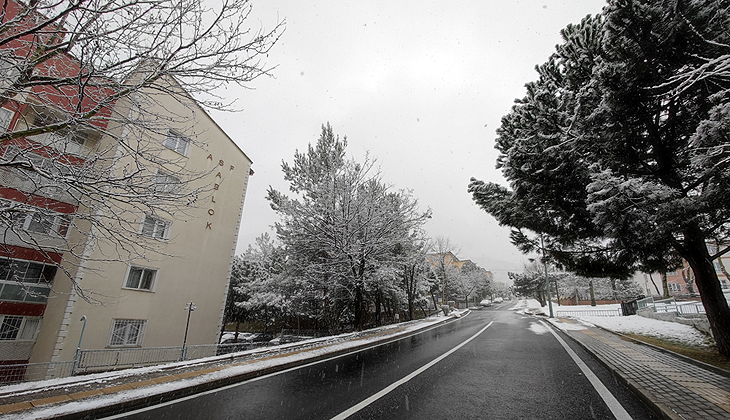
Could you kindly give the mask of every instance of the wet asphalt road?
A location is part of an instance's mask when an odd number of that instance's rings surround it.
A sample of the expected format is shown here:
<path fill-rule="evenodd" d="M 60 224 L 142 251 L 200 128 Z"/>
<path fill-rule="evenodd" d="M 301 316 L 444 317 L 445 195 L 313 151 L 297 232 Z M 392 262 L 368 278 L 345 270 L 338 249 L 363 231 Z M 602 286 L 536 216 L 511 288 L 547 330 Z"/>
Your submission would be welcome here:
<path fill-rule="evenodd" d="M 350 419 L 610 419 L 615 418 L 600 396 L 554 336 L 537 319 L 520 315 L 507 309 L 514 304 L 507 303 L 500 306 L 474 311 L 468 316 L 419 334 L 395 342 L 251 381 L 191 399 L 123 417 L 127 419 L 331 419 L 351 409 Z M 599 378 L 634 420 L 656 418 L 638 399 L 579 347 L 563 336 L 564 340 Z M 385 394 L 357 411 L 351 408 L 379 393 Z M 471 338 L 469 342 L 445 357 L 443 355 Z M 383 393 L 390 386 L 392 391 Z"/>

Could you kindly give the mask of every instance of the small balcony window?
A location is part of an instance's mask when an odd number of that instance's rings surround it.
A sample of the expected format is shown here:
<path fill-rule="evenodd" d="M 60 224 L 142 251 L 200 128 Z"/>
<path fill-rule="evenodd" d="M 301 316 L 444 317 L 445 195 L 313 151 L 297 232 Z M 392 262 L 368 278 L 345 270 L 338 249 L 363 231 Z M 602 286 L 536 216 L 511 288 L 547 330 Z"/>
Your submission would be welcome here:
<path fill-rule="evenodd" d="M 168 236 L 168 232 L 169 222 L 149 216 L 150 215 L 145 215 L 141 231 L 142 235 L 153 238 L 158 239 L 166 239 Z"/>
<path fill-rule="evenodd" d="M 126 279 L 124 287 L 130 289 L 148 291 L 152 291 L 158 270 L 147 268 L 131 266 Z"/>
<path fill-rule="evenodd" d="M 167 135 L 164 142 L 165 147 L 169 149 L 173 150 L 182 155 L 186 156 L 188 150 L 188 146 L 190 142 L 188 138 L 170 130 Z"/>

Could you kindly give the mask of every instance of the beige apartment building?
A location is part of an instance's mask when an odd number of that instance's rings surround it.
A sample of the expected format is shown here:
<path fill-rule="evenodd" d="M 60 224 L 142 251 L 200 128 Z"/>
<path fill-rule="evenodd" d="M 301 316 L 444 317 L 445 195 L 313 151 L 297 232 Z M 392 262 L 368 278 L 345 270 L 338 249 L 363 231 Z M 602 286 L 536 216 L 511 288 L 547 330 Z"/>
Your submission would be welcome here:
<path fill-rule="evenodd" d="M 134 258 L 108 258 L 119 252 L 118 245 L 102 240 L 87 241 L 79 258 L 63 255 L 64 270 L 56 270 L 42 313 L 35 337 L 26 332 L 24 345 L 31 344 L 29 363 L 73 361 L 80 340 L 81 349 L 102 349 L 181 346 L 186 332 L 188 312 L 186 308 L 192 301 L 195 309 L 190 315 L 187 345 L 215 343 L 220 329 L 248 179 L 251 172 L 251 160 L 194 100 L 190 99 L 172 79 L 167 88 L 179 89 L 176 97 L 148 91 L 147 98 L 154 98 L 145 108 L 158 122 L 169 126 L 146 131 L 136 145 L 183 169 L 193 179 L 181 179 L 161 168 L 147 167 L 152 179 L 160 183 L 156 188 L 169 188 L 182 183 L 197 193 L 171 214 L 151 215 L 131 204 L 122 217 L 138 230 L 145 243 L 131 253 Z M 76 154 L 83 155 L 84 150 L 113 150 L 113 140 L 107 137 L 95 139 L 86 138 Z M 135 128 L 121 125 L 114 128 L 111 123 L 107 130 L 133 139 Z M 82 244 L 85 238 L 82 220 L 79 231 L 68 233 L 68 242 Z M 129 155 L 114 162 L 113 171 L 122 171 L 130 166 Z M 116 104 L 116 113 L 126 112 L 123 102 Z M 82 298 L 73 283 L 78 284 L 88 299 Z M 88 210 L 80 207 L 75 214 Z"/>
<path fill-rule="evenodd" d="M 151 138 L 142 147 L 164 146 L 159 151 L 166 161 L 174 161 L 185 167 L 187 173 L 198 175 L 190 187 L 201 192 L 194 204 L 180 211 L 180 218 L 156 218 L 139 211 L 136 221 L 142 234 L 157 242 L 159 253 L 145 253 L 146 258 L 124 262 L 95 262 L 113 253 L 112 244 L 99 243 L 84 250 L 88 258 L 67 268 L 84 290 L 92 291 L 95 302 L 80 299 L 67 275 L 59 271 L 56 276 L 30 362 L 65 361 L 73 359 L 85 323 L 81 349 L 96 349 L 127 347 L 158 347 L 182 345 L 187 325 L 187 304 L 194 303 L 195 310 L 191 313 L 187 338 L 187 345 L 215 343 L 220 330 L 229 279 L 252 161 L 192 99 L 187 103 L 163 94 L 157 94 L 149 114 L 174 116 L 167 132 Z M 115 170 L 122 170 L 126 163 L 122 160 L 116 164 Z"/>

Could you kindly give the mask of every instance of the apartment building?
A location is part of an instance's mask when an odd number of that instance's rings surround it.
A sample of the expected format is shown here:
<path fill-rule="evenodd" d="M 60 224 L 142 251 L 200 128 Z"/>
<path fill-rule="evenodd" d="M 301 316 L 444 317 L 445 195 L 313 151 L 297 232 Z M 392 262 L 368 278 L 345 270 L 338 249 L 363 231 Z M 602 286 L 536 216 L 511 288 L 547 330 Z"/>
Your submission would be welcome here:
<path fill-rule="evenodd" d="M 187 344 L 214 344 L 221 325 L 231 266 L 252 161 L 173 78 L 168 78 L 130 98 L 109 102 L 80 128 L 31 134 L 0 143 L 0 226 L 4 230 L 0 242 L 0 364 L 10 364 L 73 360 L 78 344 L 87 349 L 181 346 L 187 325 L 187 305 L 194 303 L 187 334 Z M 41 87 L 18 93 L 0 106 L 0 133 L 46 127 L 70 113 L 96 108 L 110 91 L 89 88 L 82 94 L 66 87 L 61 93 Z M 85 172 L 115 180 L 93 194 L 93 182 L 75 189 L 62 182 L 66 177 L 81 176 Z M 79 65 L 72 56 L 61 53 L 43 66 L 49 71 L 79 75 Z M 143 109 L 150 123 L 144 127 L 114 116 L 133 114 L 132 100 L 145 99 Z M 162 212 L 149 205 L 157 196 L 179 194 Z M 112 205 L 96 202 L 94 197 L 114 197 L 114 185 L 122 186 Z M 115 234 L 126 235 L 126 241 L 115 241 Z M 9 12 L 19 4 L 10 1 Z M 0 69 L 3 74 L 12 72 L 12 68 Z M 147 194 L 147 201 L 137 199 Z"/>

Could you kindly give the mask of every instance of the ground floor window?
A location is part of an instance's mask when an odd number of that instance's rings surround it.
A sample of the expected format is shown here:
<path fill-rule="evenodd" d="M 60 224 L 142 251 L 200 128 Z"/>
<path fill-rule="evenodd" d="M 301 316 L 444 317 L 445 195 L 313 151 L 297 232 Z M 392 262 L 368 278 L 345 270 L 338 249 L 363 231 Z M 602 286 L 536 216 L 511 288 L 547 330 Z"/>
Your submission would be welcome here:
<path fill-rule="evenodd" d="M 24 341 L 35 340 L 38 331 L 40 326 L 40 322 L 41 318 L 35 317 L 28 317 L 12 315 L 0 315 L 0 341 L 11 341 L 20 340 Z"/>
<path fill-rule="evenodd" d="M 146 320 L 126 319 L 114 319 L 112 322 L 112 327 L 109 342 L 109 346 L 115 347 L 126 346 L 140 346 L 142 342 Z"/>

